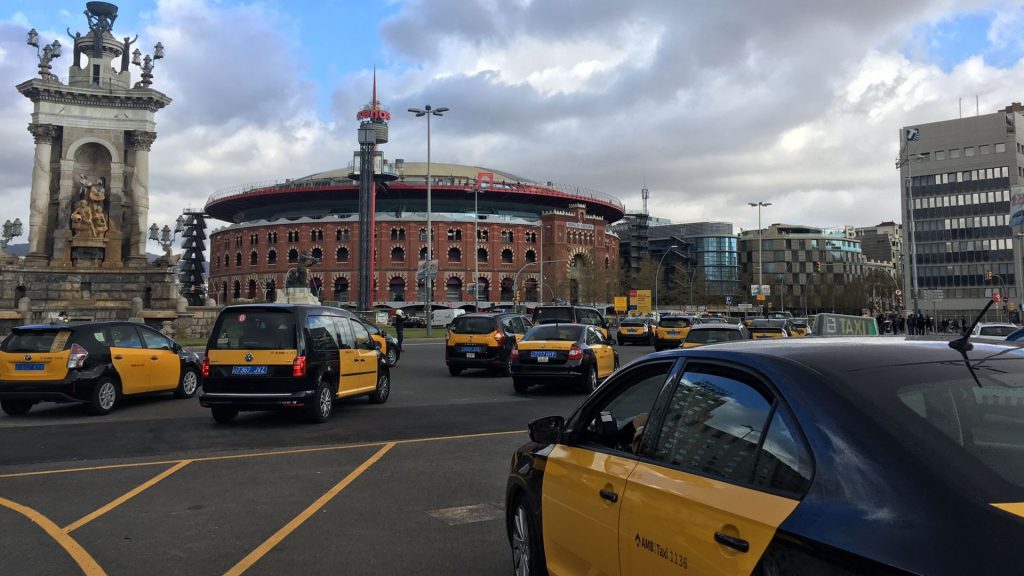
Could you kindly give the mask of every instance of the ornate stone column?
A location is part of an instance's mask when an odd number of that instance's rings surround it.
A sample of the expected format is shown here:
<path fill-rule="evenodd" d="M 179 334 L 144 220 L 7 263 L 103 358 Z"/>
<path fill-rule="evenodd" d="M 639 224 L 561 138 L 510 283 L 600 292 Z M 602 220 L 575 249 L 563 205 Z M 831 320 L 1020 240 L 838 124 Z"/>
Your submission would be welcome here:
<path fill-rule="evenodd" d="M 28 125 L 28 129 L 32 134 L 36 144 L 30 198 L 29 233 L 29 257 L 44 259 L 50 257 L 46 252 L 46 245 L 49 202 L 50 200 L 52 143 L 59 133 L 59 127 L 49 124 L 32 123 Z"/>
<path fill-rule="evenodd" d="M 154 132 L 132 131 L 128 133 L 128 142 L 130 149 L 134 151 L 135 160 L 132 181 L 131 192 L 133 213 L 130 222 L 131 230 L 127 231 L 131 237 L 129 259 L 138 265 L 143 265 L 146 261 L 146 253 L 149 200 L 148 194 L 149 154 L 152 144 L 158 135 Z"/>

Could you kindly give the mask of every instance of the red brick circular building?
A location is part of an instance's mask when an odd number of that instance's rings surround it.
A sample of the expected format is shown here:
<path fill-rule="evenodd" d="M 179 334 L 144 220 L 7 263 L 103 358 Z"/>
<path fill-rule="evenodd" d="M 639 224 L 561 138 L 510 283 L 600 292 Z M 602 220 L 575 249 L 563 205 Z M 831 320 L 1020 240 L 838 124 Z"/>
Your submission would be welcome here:
<path fill-rule="evenodd" d="M 540 302 L 540 264 L 543 259 L 545 300 L 611 301 L 618 264 L 618 238 L 608 226 L 624 216 L 623 204 L 614 197 L 594 191 L 552 184 L 541 184 L 498 171 L 470 166 L 431 163 L 434 257 L 439 266 L 432 300 L 456 306 L 471 305 L 474 270 L 479 267 L 480 303 L 512 303 L 518 287 L 522 301 Z M 211 217 L 233 223 L 212 233 L 210 239 L 210 294 L 222 304 L 238 299 L 275 300 L 287 273 L 303 250 L 322 259 L 310 269 L 311 286 L 323 299 L 352 305 L 358 293 L 359 246 L 358 181 L 350 178 L 349 170 L 336 170 L 271 185 L 246 186 L 215 193 L 204 208 Z M 423 280 L 417 280 L 418 262 L 426 256 L 426 164 L 397 161 L 387 169 L 396 172 L 399 179 L 377 187 L 373 302 L 394 305 L 424 300 Z M 479 219 L 474 223 L 474 199 L 479 202 Z M 478 230 L 478 241 L 474 243 L 474 224 Z"/>

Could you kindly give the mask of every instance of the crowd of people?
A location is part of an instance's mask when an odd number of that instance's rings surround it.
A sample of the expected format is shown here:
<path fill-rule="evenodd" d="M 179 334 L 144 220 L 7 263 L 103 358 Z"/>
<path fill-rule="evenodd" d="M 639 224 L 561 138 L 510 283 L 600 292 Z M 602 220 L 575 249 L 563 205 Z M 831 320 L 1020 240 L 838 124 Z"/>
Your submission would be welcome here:
<path fill-rule="evenodd" d="M 958 319 L 945 319 L 939 320 L 929 315 L 923 314 L 919 311 L 915 314 L 909 314 L 905 317 L 894 313 L 886 314 L 879 314 L 876 318 L 880 330 L 884 333 L 915 335 L 920 335 L 936 333 L 961 333 L 969 327 L 966 317 Z"/>

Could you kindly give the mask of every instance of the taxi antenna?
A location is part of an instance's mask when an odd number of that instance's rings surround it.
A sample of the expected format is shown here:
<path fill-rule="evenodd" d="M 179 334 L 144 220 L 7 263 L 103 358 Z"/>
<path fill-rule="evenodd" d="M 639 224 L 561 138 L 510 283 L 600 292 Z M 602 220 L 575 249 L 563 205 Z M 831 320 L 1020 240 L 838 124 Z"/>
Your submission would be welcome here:
<path fill-rule="evenodd" d="M 969 328 L 967 328 L 961 337 L 949 342 L 949 347 L 957 351 L 961 354 L 968 369 L 976 383 L 981 388 L 982 386 L 966 353 L 973 349 L 973 345 L 970 341 L 970 336 L 974 329 L 984 316 L 995 301 L 990 300 Z"/>

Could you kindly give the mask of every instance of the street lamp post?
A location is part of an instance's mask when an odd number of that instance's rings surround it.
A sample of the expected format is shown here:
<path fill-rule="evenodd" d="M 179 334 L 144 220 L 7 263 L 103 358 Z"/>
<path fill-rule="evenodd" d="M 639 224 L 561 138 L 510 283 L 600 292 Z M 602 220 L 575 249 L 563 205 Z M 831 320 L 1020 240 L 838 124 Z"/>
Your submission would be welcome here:
<path fill-rule="evenodd" d="M 772 205 L 770 202 L 765 202 L 759 201 L 755 203 L 748 203 L 749 206 L 758 208 L 758 258 L 759 262 L 758 279 L 758 295 L 761 296 L 761 292 L 763 285 L 763 233 L 761 220 L 762 208 Z M 762 314 L 763 312 L 763 304 L 762 306 Z"/>
<path fill-rule="evenodd" d="M 172 254 L 172 248 L 174 244 L 176 236 L 184 231 L 184 216 L 179 216 L 176 220 L 176 225 L 172 232 L 170 226 L 164 225 L 162 229 L 154 222 L 149 229 L 149 239 L 158 242 L 165 251 L 165 255 L 169 258 Z"/>
<path fill-rule="evenodd" d="M 907 184 L 908 194 L 907 206 L 908 205 L 911 258 L 912 292 L 912 297 L 914 305 L 914 311 L 917 311 L 919 304 L 918 273 L 917 269 L 916 246 L 916 238 L 914 208 L 913 187 L 912 166 L 914 161 L 922 159 L 924 155 L 919 153 L 915 156 L 910 156 L 909 147 L 910 142 L 908 140 L 908 156 L 906 162 L 908 170 Z"/>
<path fill-rule="evenodd" d="M 425 308 L 426 330 L 426 336 L 430 338 L 432 330 L 432 308 L 434 277 L 431 263 L 433 258 L 431 188 L 432 184 L 431 177 L 431 116 L 441 116 L 450 109 L 448 107 L 441 107 L 434 109 L 428 103 L 423 109 L 409 108 L 408 111 L 414 113 L 416 117 L 426 116 L 427 120 L 427 251 L 425 280 L 426 286 Z"/>
<path fill-rule="evenodd" d="M 13 222 L 9 220 L 5 221 L 2 227 L 2 234 L 0 234 L 0 249 L 6 248 L 10 241 L 14 238 L 23 235 L 23 225 L 19 218 L 16 218 Z"/>
<path fill-rule="evenodd" d="M 1015 233 L 1015 237 L 1021 240 L 1021 251 L 1016 260 L 1014 268 L 1017 281 L 1017 298 L 1019 303 L 1018 308 L 1018 319 L 1024 318 L 1024 271 L 1021 266 L 1021 258 L 1024 257 L 1024 233 Z"/>
<path fill-rule="evenodd" d="M 539 296 L 539 302 L 542 306 L 545 300 L 544 291 L 544 269 L 543 271 L 544 257 L 543 248 L 546 235 L 546 229 L 551 229 L 552 225 L 542 225 L 541 229 L 540 252 L 539 257 L 540 261 Z"/>
<path fill-rule="evenodd" d="M 538 264 L 541 266 L 545 263 L 552 263 L 569 262 L 569 259 L 559 259 L 557 260 L 551 260 L 547 261 L 541 260 L 538 262 L 528 262 L 518 269 L 513 279 L 513 290 L 517 289 L 519 285 L 519 278 L 522 272 L 528 267 L 534 264 Z"/>
<path fill-rule="evenodd" d="M 475 240 L 474 244 L 475 250 L 475 269 L 473 282 L 474 290 L 474 310 L 478 309 L 480 300 L 479 295 L 479 252 L 480 248 L 479 243 L 479 228 L 478 230 L 479 219 L 478 196 L 480 192 L 479 181 L 472 191 L 474 195 L 474 234 Z"/>
<path fill-rule="evenodd" d="M 665 257 L 674 250 L 678 249 L 680 247 L 677 245 L 671 245 L 659 261 L 658 267 L 656 268 L 655 289 L 655 298 L 654 303 L 655 313 L 659 310 L 658 290 L 660 281 L 660 270 Z"/>

